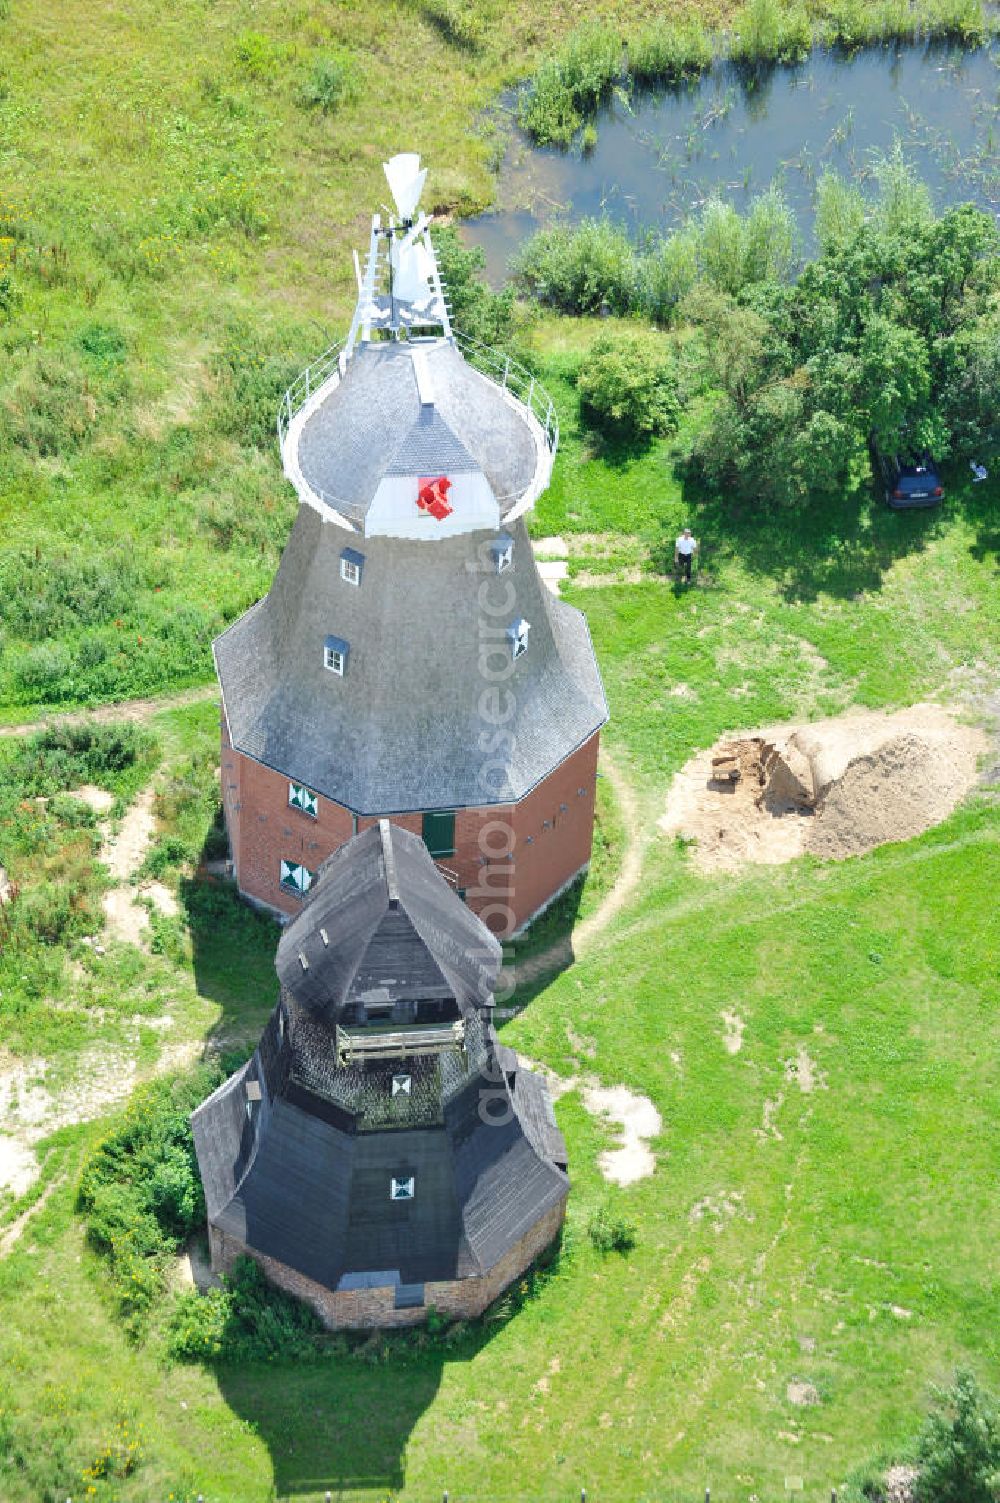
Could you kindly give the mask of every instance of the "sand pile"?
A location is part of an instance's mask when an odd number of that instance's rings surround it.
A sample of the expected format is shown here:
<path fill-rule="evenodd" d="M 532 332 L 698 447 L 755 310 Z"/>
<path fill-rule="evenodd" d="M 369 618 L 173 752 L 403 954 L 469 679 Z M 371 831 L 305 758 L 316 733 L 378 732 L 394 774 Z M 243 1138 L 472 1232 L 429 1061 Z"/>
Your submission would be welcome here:
<path fill-rule="evenodd" d="M 772 726 L 738 738 L 726 738 L 691 760 L 673 782 L 659 827 L 666 833 L 694 841 L 693 859 L 703 870 L 735 869 L 745 862 L 781 863 L 806 852 L 837 859 L 867 851 L 883 843 L 911 838 L 945 818 L 975 783 L 978 761 L 989 745 L 982 730 L 959 724 L 950 712 L 935 705 L 921 705 L 891 714 L 860 713 L 804 725 Z"/>

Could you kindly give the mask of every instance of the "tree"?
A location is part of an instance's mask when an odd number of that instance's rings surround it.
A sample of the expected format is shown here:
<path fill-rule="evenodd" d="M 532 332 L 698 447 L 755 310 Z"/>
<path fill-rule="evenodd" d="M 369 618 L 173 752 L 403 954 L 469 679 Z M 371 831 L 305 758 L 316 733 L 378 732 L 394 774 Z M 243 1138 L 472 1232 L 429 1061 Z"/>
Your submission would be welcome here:
<path fill-rule="evenodd" d="M 596 339 L 582 365 L 577 380 L 583 410 L 589 419 L 613 435 L 633 440 L 667 434 L 675 428 L 679 410 L 674 366 L 663 339 L 640 329 L 609 330 Z"/>
<path fill-rule="evenodd" d="M 919 1443 L 920 1470 L 916 1484 L 917 1503 L 997 1503 L 1000 1498 L 1000 1418 L 995 1401 L 979 1387 L 971 1372 L 959 1370 L 951 1389 L 936 1394 L 937 1406 L 927 1418 Z"/>
<path fill-rule="evenodd" d="M 502 347 L 509 344 L 515 332 L 515 305 L 513 288 L 507 287 L 500 293 L 494 293 L 482 278 L 486 258 L 480 248 L 470 249 L 463 245 L 454 228 L 447 226 L 433 231 L 433 240 L 441 276 L 451 307 L 451 320 L 456 330 L 486 345 Z"/>
<path fill-rule="evenodd" d="M 925 431 L 929 426 L 930 371 L 926 344 L 915 331 L 901 326 L 880 315 L 874 315 L 866 326 L 859 345 L 854 402 L 868 429 L 884 449 L 891 452 L 898 448 L 901 433 L 911 434 L 914 447 L 931 447 L 932 435 Z"/>
<path fill-rule="evenodd" d="M 1000 321 L 994 319 L 967 330 L 943 343 L 940 356 L 941 372 L 940 412 L 951 433 L 953 451 L 964 458 L 975 459 L 1000 451 L 1000 405 L 996 396 L 1000 390 Z"/>

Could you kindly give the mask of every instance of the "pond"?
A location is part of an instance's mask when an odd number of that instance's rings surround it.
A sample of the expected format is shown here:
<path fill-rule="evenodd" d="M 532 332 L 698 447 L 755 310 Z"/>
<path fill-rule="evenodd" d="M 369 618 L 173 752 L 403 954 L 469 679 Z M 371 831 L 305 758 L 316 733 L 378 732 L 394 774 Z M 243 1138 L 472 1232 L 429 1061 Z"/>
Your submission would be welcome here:
<path fill-rule="evenodd" d="M 527 236 L 550 220 L 607 216 L 633 229 L 670 230 L 715 194 L 742 210 L 773 181 L 779 182 L 799 225 L 804 252 L 810 251 L 815 182 L 826 167 L 862 185 L 872 172 L 873 157 L 890 149 L 898 136 L 906 157 L 932 191 L 936 208 L 970 199 L 995 211 L 1000 205 L 1000 52 L 994 47 L 972 51 L 931 45 L 868 49 L 848 58 L 818 49 L 800 66 L 776 68 L 749 86 L 733 66 L 722 62 L 691 87 L 655 92 L 616 93 L 597 117 L 598 142 L 591 152 L 535 147 L 515 129 L 500 172 L 496 208 L 464 223 L 464 238 L 484 250 L 490 282 L 502 283 L 509 258 Z"/>

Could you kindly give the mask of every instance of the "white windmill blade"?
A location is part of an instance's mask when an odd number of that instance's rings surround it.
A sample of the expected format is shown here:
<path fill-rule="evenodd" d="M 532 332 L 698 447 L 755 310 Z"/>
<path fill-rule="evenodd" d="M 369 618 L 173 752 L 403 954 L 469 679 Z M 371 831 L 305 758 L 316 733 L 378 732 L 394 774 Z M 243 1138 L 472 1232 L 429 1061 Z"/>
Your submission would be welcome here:
<path fill-rule="evenodd" d="M 412 218 L 420 199 L 428 169 L 420 170 L 420 156 L 415 153 L 399 153 L 383 166 L 390 190 L 400 216 L 406 221 Z"/>
<path fill-rule="evenodd" d="M 429 277 L 431 266 L 430 259 L 422 246 L 418 245 L 409 249 L 401 248 L 398 257 L 397 267 L 394 278 L 393 290 L 395 297 L 402 302 L 413 303 L 421 303 L 431 296 Z"/>
<path fill-rule="evenodd" d="M 421 211 L 418 217 L 401 241 L 403 250 L 410 250 L 417 240 L 429 227 L 430 221 L 425 212 Z"/>

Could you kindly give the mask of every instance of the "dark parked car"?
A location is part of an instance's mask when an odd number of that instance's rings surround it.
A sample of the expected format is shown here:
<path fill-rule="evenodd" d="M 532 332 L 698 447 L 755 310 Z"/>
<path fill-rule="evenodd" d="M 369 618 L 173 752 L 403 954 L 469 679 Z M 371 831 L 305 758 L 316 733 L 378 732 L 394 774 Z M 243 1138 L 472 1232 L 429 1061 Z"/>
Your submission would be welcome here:
<path fill-rule="evenodd" d="M 883 490 L 886 503 L 893 509 L 937 506 L 943 500 L 944 492 L 935 461 L 928 451 L 908 456 L 883 454 L 873 439 L 871 451 L 876 480 Z"/>

